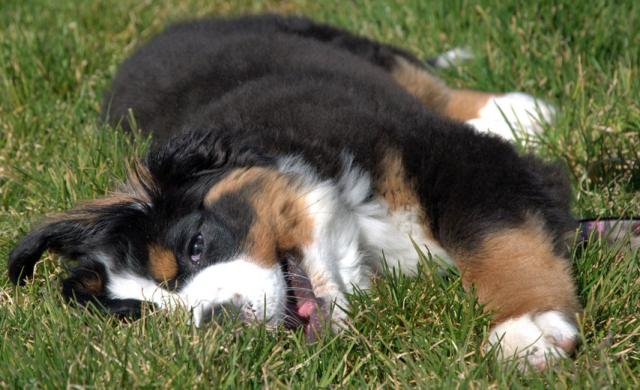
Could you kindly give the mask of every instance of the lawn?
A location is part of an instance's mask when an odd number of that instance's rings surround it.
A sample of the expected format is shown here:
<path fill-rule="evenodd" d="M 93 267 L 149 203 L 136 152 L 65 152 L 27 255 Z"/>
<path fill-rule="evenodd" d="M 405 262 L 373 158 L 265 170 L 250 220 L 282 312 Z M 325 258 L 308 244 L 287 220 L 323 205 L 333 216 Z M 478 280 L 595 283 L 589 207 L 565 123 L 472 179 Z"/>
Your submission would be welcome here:
<path fill-rule="evenodd" d="M 568 0 L 524 2 L 444 0 L 348 1 L 231 1 L 209 0 L 160 1 L 3 0 L 0 4 L 0 257 L 4 261 L 17 239 L 46 214 L 67 209 L 80 200 L 104 195 L 123 179 L 127 157 L 143 151 L 145 142 L 133 142 L 97 122 L 101 97 L 120 61 L 169 22 L 200 16 L 271 12 L 304 14 L 383 41 L 407 47 L 424 58 L 462 45 L 475 52 L 476 58 L 439 74 L 451 85 L 494 91 L 521 90 L 541 97 L 560 107 L 557 121 L 538 139 L 518 147 L 564 163 L 571 174 L 575 200 L 574 213 L 579 216 L 640 215 L 640 2 L 580 1 Z M 519 373 L 513 365 L 502 365 L 481 352 L 489 321 L 473 298 L 464 293 L 458 275 L 440 276 L 426 262 L 418 279 L 409 279 L 388 273 L 376 279 L 372 291 L 352 295 L 352 325 L 339 335 L 326 335 L 313 345 L 304 344 L 304 335 L 229 322 L 196 329 L 182 315 L 148 311 L 141 320 L 127 323 L 63 304 L 58 288 L 64 270 L 51 254 L 39 264 L 33 282 L 18 290 L 10 284 L 5 271 L 0 272 L 0 388 L 37 387 L 241 387 L 482 387 L 640 387 L 640 269 L 638 253 L 623 252 L 594 243 L 573 256 L 580 295 L 586 309 L 581 324 L 583 344 L 574 360 L 566 361 L 542 373 Z"/>

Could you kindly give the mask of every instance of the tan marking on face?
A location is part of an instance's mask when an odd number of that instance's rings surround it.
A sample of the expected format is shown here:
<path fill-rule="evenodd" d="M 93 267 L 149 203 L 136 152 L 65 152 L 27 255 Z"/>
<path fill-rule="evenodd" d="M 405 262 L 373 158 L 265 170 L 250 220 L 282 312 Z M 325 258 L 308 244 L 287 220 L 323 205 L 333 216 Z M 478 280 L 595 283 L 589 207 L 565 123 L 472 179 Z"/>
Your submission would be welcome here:
<path fill-rule="evenodd" d="M 148 247 L 148 260 L 149 258 L 148 267 L 149 271 L 154 279 L 161 282 L 173 279 L 178 275 L 178 266 L 176 258 L 172 251 L 157 244 L 150 244 Z"/>
<path fill-rule="evenodd" d="M 213 204 L 223 195 L 227 193 L 237 192 L 245 187 L 258 181 L 268 170 L 267 168 L 257 167 L 253 167 L 251 168 L 239 168 L 232 171 L 225 177 L 212 187 L 205 196 L 204 202 L 205 206 Z"/>
<path fill-rule="evenodd" d="M 461 271 L 463 283 L 466 289 L 474 288 L 480 303 L 484 304 L 486 310 L 494 312 L 494 323 L 532 312 L 541 312 L 549 310 L 557 310 L 563 312 L 568 319 L 573 319 L 580 310 L 580 305 L 577 299 L 569 261 L 555 254 L 553 243 L 541 220 L 533 217 L 520 227 L 503 230 L 489 235 L 478 249 L 470 253 L 459 253 L 455 255 L 456 262 Z"/>
<path fill-rule="evenodd" d="M 311 242 L 313 230 L 313 219 L 308 213 L 303 190 L 293 179 L 273 169 L 260 167 L 236 169 L 211 189 L 206 196 L 204 202 L 206 206 L 212 205 L 223 195 L 229 193 L 245 196 L 256 214 L 254 222 L 249 232 L 245 245 L 245 251 L 253 259 L 264 266 L 271 267 L 277 264 L 278 260 L 277 254 L 298 250 Z"/>
<path fill-rule="evenodd" d="M 434 237 L 429 226 L 429 221 L 422 207 L 417 193 L 415 189 L 415 181 L 406 174 L 403 161 L 399 152 L 395 151 L 391 151 L 386 154 L 379 163 L 377 176 L 374 184 L 376 193 L 384 198 L 389 208 L 390 212 L 403 211 L 412 211 L 418 213 L 419 220 L 425 237 L 434 241 Z"/>
<path fill-rule="evenodd" d="M 441 114 L 445 114 L 449 98 L 450 91 L 443 81 L 432 75 L 425 69 L 411 63 L 402 57 L 396 56 L 394 65 L 390 73 L 397 83 L 423 103 L 426 107 L 435 112 Z"/>
<path fill-rule="evenodd" d="M 445 114 L 449 117 L 456 120 L 465 121 L 477 118 L 480 116 L 479 112 L 487 105 L 490 99 L 496 95 L 488 93 L 470 90 L 451 90 L 450 98 L 446 107 Z"/>

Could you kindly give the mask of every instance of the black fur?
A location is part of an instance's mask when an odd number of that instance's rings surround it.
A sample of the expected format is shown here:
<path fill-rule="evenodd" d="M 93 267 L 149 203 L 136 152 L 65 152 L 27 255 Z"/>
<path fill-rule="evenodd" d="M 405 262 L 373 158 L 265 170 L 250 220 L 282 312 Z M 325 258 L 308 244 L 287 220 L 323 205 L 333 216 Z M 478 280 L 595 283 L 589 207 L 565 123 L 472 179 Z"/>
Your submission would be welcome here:
<path fill-rule="evenodd" d="M 576 227 L 569 211 L 570 190 L 562 170 L 531 156 L 520 156 L 510 144 L 494 136 L 481 135 L 468 126 L 433 114 L 394 81 L 389 73 L 398 55 L 419 66 L 421 62 L 407 52 L 298 17 L 262 16 L 228 20 L 205 20 L 174 25 L 147 43 L 122 64 L 104 101 L 103 118 L 131 130 L 127 112 L 133 110 L 137 126 L 155 137 L 145 164 L 154 179 L 153 211 L 144 203 L 117 206 L 118 210 L 101 210 L 98 226 L 72 220 L 47 225 L 27 236 L 11 254 L 9 272 L 14 283 L 32 274 L 33 266 L 45 249 L 50 248 L 67 257 L 88 261 L 93 249 L 109 247 L 114 251 L 137 252 L 120 258 L 138 259 L 134 269 L 143 269 L 147 258 L 140 243 L 164 237 L 178 247 L 179 238 L 168 238 L 181 219 L 201 214 L 201 201 L 207 190 L 233 167 L 271 165 L 279 155 L 300 155 L 324 177 L 335 177 L 342 168 L 339 156 L 346 151 L 354 156 L 355 163 L 376 176 L 380 159 L 391 149 L 401 152 L 407 173 L 416 180 L 418 194 L 436 238 L 446 249 L 473 248 L 488 232 L 522 223 L 529 213 L 539 214 L 556 241 L 558 252 L 564 235 Z M 80 286 L 74 287 L 73 276 L 65 282 L 65 293 L 87 299 Z M 216 216 L 228 231 L 243 229 L 232 216 Z M 135 305 L 106 302 L 111 310 L 135 312 Z M 234 237 L 242 232 L 231 233 L 223 257 L 234 250 Z"/>
<path fill-rule="evenodd" d="M 421 202 L 427 206 L 433 230 L 445 245 L 456 245 L 494 228 L 519 222 L 526 211 L 542 212 L 549 226 L 558 236 L 575 226 L 568 212 L 569 187 L 562 170 L 532 156 L 520 157 L 510 144 L 496 137 L 479 134 L 467 126 L 432 114 L 393 80 L 388 71 L 397 53 L 417 63 L 417 59 L 401 51 L 301 18 L 264 16 L 225 21 L 201 21 L 174 26 L 153 39 L 123 64 L 106 99 L 111 105 L 110 117 L 112 121 L 126 117 L 129 107 L 135 111 L 138 125 L 144 130 L 153 132 L 157 141 L 156 148 L 162 156 L 172 153 L 204 170 L 209 169 L 207 158 L 219 158 L 227 153 L 225 146 L 268 161 L 269 157 L 299 153 L 325 176 L 335 176 L 341 167 L 337 157 L 344 149 L 353 154 L 357 164 L 373 172 L 381 156 L 392 147 L 401 150 L 410 175 L 417 178 Z M 190 161 L 193 147 L 199 150 L 207 157 Z M 183 166 L 174 170 L 179 177 L 185 174 Z M 163 160 L 151 154 L 151 161 Z M 175 140 L 164 143 L 172 135 Z"/>

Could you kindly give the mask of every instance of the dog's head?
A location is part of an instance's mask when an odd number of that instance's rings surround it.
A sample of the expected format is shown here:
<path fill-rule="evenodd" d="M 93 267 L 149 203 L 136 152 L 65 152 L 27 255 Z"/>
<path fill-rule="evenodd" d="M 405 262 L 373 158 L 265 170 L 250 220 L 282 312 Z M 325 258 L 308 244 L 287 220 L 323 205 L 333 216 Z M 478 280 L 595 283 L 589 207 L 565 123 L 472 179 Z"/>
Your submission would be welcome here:
<path fill-rule="evenodd" d="M 298 176 L 278 171 L 273 160 L 260 151 L 218 137 L 212 131 L 188 133 L 152 150 L 144 163 L 134 165 L 121 192 L 93 201 L 53 218 L 24 237 L 12 252 L 9 259 L 9 277 L 17 285 L 33 274 L 35 265 L 45 251 L 50 250 L 69 260 L 70 275 L 63 281 L 63 294 L 81 304 L 92 302 L 102 308 L 121 315 L 137 314 L 142 301 L 148 301 L 162 307 L 179 301 L 194 310 L 196 323 L 218 312 L 232 309 L 246 319 L 264 320 L 269 324 L 303 325 L 310 323 L 309 303 L 317 304 L 309 282 L 299 264 L 304 249 L 312 239 L 314 224 L 306 209 L 303 184 Z"/>

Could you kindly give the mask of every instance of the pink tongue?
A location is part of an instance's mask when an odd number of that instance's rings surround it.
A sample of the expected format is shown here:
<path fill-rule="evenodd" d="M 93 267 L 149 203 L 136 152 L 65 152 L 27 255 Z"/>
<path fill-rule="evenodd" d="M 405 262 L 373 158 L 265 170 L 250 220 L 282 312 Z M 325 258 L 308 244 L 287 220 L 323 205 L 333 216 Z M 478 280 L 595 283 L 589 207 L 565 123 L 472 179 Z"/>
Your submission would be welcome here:
<path fill-rule="evenodd" d="M 297 312 L 298 315 L 303 318 L 310 318 L 314 312 L 317 308 L 317 302 L 314 300 L 305 300 L 298 303 Z"/>
<path fill-rule="evenodd" d="M 320 307 L 321 302 L 315 299 L 312 301 L 304 301 L 298 308 L 298 314 L 301 318 L 305 318 L 308 322 L 304 326 L 304 330 L 307 342 L 311 343 L 315 342 L 320 333 L 324 327 L 323 324 L 324 316 Z"/>
<path fill-rule="evenodd" d="M 297 307 L 299 312 L 303 306 L 306 307 L 308 303 L 312 303 L 315 302 L 316 298 L 313 292 L 313 288 L 308 278 L 300 266 L 293 261 L 289 261 L 288 266 L 289 273 L 291 274 L 290 281 L 293 293 L 297 300 Z M 307 315 L 303 317 L 309 317 Z"/>
<path fill-rule="evenodd" d="M 322 328 L 322 315 L 320 314 L 322 302 L 314 295 L 310 281 L 299 265 L 290 260 L 288 264 L 288 269 L 291 274 L 290 281 L 296 301 L 296 314 L 301 318 L 305 320 L 304 329 L 306 337 L 308 342 L 314 342 Z"/>

